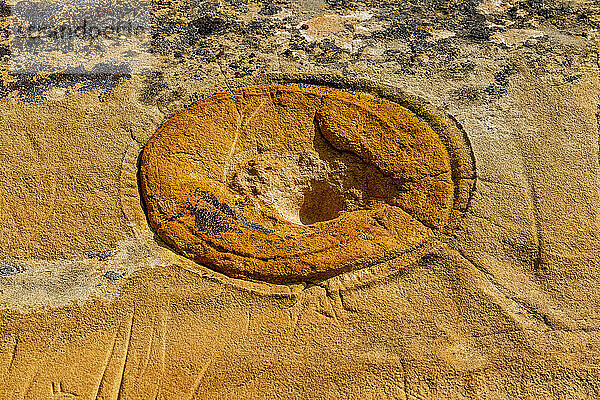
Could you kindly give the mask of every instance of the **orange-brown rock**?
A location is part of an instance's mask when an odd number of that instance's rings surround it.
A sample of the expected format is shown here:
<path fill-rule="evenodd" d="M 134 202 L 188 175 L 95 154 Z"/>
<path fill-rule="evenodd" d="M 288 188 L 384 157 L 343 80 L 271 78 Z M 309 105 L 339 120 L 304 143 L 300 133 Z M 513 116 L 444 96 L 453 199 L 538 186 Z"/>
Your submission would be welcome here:
<path fill-rule="evenodd" d="M 141 184 L 150 223 L 161 238 L 184 255 L 230 276 L 281 283 L 326 278 L 339 273 L 386 260 L 417 249 L 438 232 L 444 229 L 464 206 L 461 169 L 467 169 L 464 157 L 456 152 L 451 137 L 442 124 L 433 124 L 407 107 L 368 95 L 304 85 L 266 85 L 239 89 L 215 95 L 180 112 L 163 124 L 146 145 L 141 159 Z"/>

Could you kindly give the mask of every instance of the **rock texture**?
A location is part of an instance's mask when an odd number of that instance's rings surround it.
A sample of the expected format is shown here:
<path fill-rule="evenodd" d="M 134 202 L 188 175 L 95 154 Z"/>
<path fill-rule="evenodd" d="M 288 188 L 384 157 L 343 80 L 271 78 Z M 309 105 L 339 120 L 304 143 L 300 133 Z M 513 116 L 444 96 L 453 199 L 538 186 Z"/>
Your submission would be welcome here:
<path fill-rule="evenodd" d="M 417 251 L 438 232 L 444 230 L 466 207 L 474 174 L 468 149 L 460 147 L 459 131 L 441 118 L 432 117 L 439 134 L 417 115 L 402 106 L 364 94 L 355 94 L 316 86 L 272 85 L 247 88 L 215 95 L 196 104 L 167 121 L 145 146 L 141 161 L 141 186 L 150 222 L 160 237 L 185 255 L 228 275 L 281 283 L 320 280 L 348 270 L 361 268 Z"/>
<path fill-rule="evenodd" d="M 3 69 L 0 108 L 0 398 L 5 399 L 383 399 L 600 399 L 600 203 L 599 124 L 600 82 L 599 4 L 593 0 L 357 1 L 348 0 L 202 1 L 172 0 L 153 4 L 152 70 L 148 75 L 88 76 L 53 74 L 17 77 L 9 72 L 11 4 L 0 6 L 0 56 Z M 396 90 L 417 96 L 420 104 L 431 104 L 432 115 L 445 117 L 466 134 L 477 172 L 470 202 L 458 224 L 439 230 L 422 251 L 343 271 L 333 276 L 282 284 L 231 277 L 179 254 L 155 232 L 142 204 L 139 181 L 140 154 L 152 135 L 182 111 L 215 94 L 241 92 L 244 87 L 269 85 L 285 75 L 302 76 L 312 85 L 335 87 L 350 94 L 351 104 L 359 104 L 353 93 L 366 93 L 419 114 L 396 96 L 385 97 Z M 277 211 L 275 224 L 318 225 L 360 210 L 321 186 L 314 197 L 338 199 L 324 207 L 309 203 L 307 214 L 297 207 L 299 193 L 282 184 L 290 176 L 304 176 L 295 153 L 274 155 L 244 155 L 231 171 L 238 193 L 257 188 L 253 198 Z M 352 150 L 358 166 L 374 154 L 347 142 L 330 140 L 333 148 Z M 321 122 L 335 138 L 343 118 L 323 113 Z M 330 172 L 329 157 L 316 162 L 306 179 Z M 252 162 L 265 183 L 254 180 L 247 162 Z M 232 136 L 223 148 L 214 147 L 228 159 Z M 283 143 L 268 137 L 260 141 L 266 147 Z M 215 191 L 219 204 L 232 202 Z M 431 119 L 424 125 L 439 133 Z"/>

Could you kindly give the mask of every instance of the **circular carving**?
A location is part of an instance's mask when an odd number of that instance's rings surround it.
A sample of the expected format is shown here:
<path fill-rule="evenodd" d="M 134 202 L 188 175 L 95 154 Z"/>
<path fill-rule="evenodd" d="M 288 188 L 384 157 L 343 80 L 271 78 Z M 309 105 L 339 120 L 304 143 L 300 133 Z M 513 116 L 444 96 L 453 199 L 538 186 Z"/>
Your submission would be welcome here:
<path fill-rule="evenodd" d="M 411 111 L 411 107 L 372 96 L 307 85 L 278 85 L 274 84 L 244 88 L 218 94 L 196 103 L 168 120 L 147 143 L 141 158 L 141 186 L 150 224 L 161 238 L 185 256 L 230 276 L 279 283 L 322 279 L 391 258 L 413 250 L 449 226 L 466 205 L 464 197 L 469 158 L 459 152 L 450 127 L 424 112 Z"/>

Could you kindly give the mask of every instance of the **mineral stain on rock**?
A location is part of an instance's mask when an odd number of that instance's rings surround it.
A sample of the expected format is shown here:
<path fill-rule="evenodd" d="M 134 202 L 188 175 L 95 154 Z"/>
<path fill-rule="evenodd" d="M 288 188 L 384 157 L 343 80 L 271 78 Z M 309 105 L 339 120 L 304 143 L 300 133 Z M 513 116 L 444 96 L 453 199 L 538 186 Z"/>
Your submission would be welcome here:
<path fill-rule="evenodd" d="M 150 224 L 160 237 L 183 255 L 229 276 L 276 283 L 319 280 L 409 253 L 441 232 L 450 231 L 468 202 L 474 171 L 466 149 L 447 120 L 429 113 L 421 104 L 400 99 L 395 102 L 365 94 L 302 84 L 274 84 L 237 89 L 217 94 L 182 111 L 164 123 L 147 144 L 142 154 L 140 179 Z"/>

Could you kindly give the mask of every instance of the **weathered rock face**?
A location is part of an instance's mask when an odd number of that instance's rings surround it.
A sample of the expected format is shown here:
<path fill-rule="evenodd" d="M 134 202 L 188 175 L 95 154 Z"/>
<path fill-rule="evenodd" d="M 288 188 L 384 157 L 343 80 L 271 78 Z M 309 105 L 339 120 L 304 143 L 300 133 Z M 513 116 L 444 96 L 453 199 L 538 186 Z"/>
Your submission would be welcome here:
<path fill-rule="evenodd" d="M 228 1 L 169 1 L 154 4 L 150 74 L 17 76 L 3 70 L 0 92 L 0 399 L 186 399 L 235 398 L 347 399 L 600 399 L 600 201 L 599 126 L 600 70 L 598 62 L 600 9 L 596 1 L 354 1 L 314 0 L 260 2 Z M 336 249 L 341 237 L 323 235 L 353 218 L 362 225 L 349 242 L 358 263 L 348 265 L 349 251 L 333 252 L 318 262 L 284 263 L 304 256 L 263 240 L 276 232 L 317 232 L 296 246 Z M 406 231 L 404 236 L 370 223 L 381 209 L 396 216 L 387 226 Z M 9 31 L 12 4 L 0 7 L 0 42 Z M 411 155 L 406 148 L 412 132 L 429 144 Z M 282 81 L 285 104 L 279 107 L 271 95 Z M 0 63 L 8 68 L 10 49 L 0 43 Z M 428 243 L 414 252 L 404 251 L 424 240 Z M 440 187 L 427 180 L 441 172 Z M 386 257 L 376 261 L 374 242 Z M 236 254 L 237 260 L 228 264 L 225 254 Z M 260 257 L 280 263 L 253 263 Z M 239 230 L 215 232 L 217 226 Z"/>
<path fill-rule="evenodd" d="M 167 121 L 145 146 L 141 161 L 141 184 L 150 222 L 161 238 L 189 257 L 229 275 L 273 282 L 297 282 L 327 278 L 345 271 L 380 263 L 423 248 L 434 234 L 447 228 L 465 208 L 474 176 L 467 149 L 461 147 L 460 132 L 442 118 L 424 114 L 437 124 L 438 133 L 416 114 L 399 105 L 364 94 L 356 94 L 320 87 L 272 85 L 242 89 L 213 96 L 196 104 Z"/>

